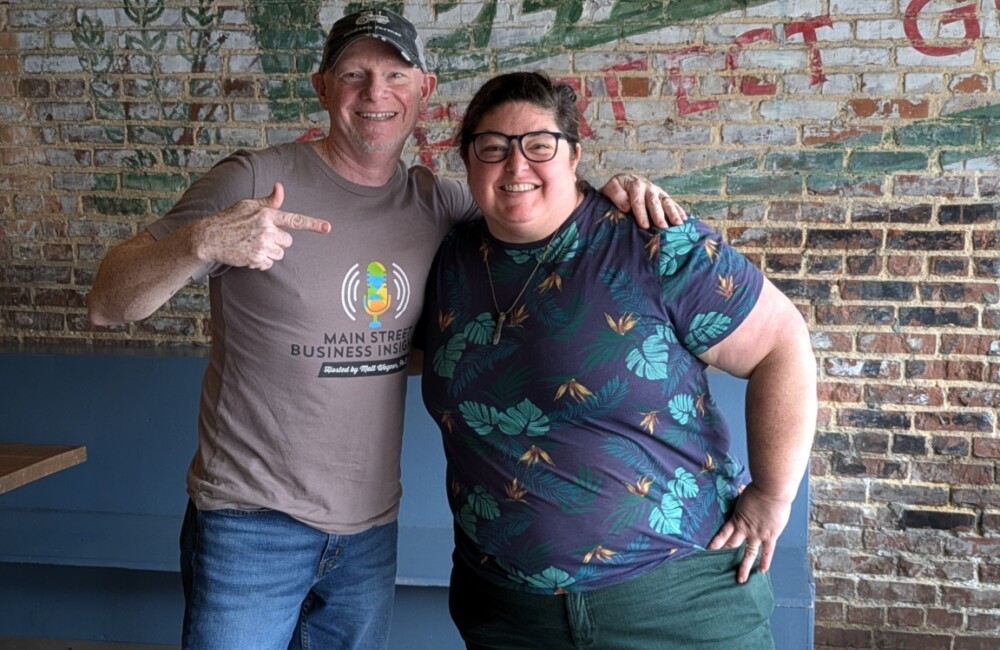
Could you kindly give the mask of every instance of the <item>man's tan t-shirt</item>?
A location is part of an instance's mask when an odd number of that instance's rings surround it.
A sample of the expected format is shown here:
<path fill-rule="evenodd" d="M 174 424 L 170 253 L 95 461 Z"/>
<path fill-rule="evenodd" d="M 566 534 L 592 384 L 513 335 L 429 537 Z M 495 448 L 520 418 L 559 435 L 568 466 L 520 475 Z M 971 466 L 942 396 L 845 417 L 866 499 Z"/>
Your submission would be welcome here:
<path fill-rule="evenodd" d="M 385 187 L 358 186 L 336 175 L 308 143 L 293 143 L 257 152 L 240 151 L 226 158 L 195 183 L 168 214 L 148 227 L 157 239 L 243 199 L 267 196 L 277 181 L 284 185 L 283 210 L 329 220 L 333 229 L 326 235 L 289 230 L 295 241 L 269 271 L 206 265 L 211 297 L 211 352 L 201 394 L 198 449 L 188 472 L 188 491 L 198 509 L 275 509 L 326 532 L 349 534 L 395 520 L 401 494 L 399 466 L 407 374 L 406 367 L 412 330 L 420 314 L 429 267 L 442 237 L 454 223 L 477 214 L 469 192 L 457 181 L 439 178 L 426 168 L 400 165 Z"/>

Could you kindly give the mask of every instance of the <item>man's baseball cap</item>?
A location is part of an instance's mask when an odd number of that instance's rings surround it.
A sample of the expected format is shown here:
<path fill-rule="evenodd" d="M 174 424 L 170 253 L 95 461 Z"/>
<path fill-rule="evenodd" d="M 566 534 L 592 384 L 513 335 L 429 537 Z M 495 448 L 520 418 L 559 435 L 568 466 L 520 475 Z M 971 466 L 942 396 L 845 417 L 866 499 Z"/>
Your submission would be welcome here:
<path fill-rule="evenodd" d="M 341 55 L 352 43 L 363 38 L 374 38 L 379 39 L 395 47 L 404 59 L 423 71 L 428 72 L 423 45 L 413 24 L 397 14 L 386 9 L 379 8 L 363 10 L 346 16 L 335 22 L 330 31 L 319 70 L 322 72 L 334 66 Z"/>

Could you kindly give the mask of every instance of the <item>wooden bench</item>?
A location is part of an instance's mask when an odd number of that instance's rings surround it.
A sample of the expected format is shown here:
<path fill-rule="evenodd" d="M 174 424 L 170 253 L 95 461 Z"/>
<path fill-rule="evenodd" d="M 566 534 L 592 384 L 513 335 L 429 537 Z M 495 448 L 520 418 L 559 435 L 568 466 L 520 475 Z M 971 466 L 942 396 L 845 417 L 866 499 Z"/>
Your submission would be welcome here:
<path fill-rule="evenodd" d="M 15 350 L 0 353 L 0 387 L 4 396 L 4 412 L 0 422 L 0 440 L 26 443 L 56 440 L 87 447 L 88 459 L 84 464 L 0 496 L 0 637 L 31 637 L 173 645 L 179 644 L 182 598 L 178 567 L 178 536 L 186 502 L 185 473 L 196 444 L 196 419 L 204 357 L 177 353 L 107 354 L 57 354 Z M 444 497 L 443 459 L 439 434 L 419 401 L 419 380 L 410 379 L 403 458 L 404 495 L 401 509 L 396 616 L 393 625 L 394 648 L 440 650 L 463 647 L 448 617 L 446 602 L 452 543 L 450 517 Z M 788 528 L 780 541 L 772 576 L 778 604 L 772 622 L 779 650 L 812 648 L 813 584 L 807 551 L 808 487 L 804 480 Z M 713 391 L 736 430 L 743 421 L 743 382 L 719 374 L 713 377 Z"/>

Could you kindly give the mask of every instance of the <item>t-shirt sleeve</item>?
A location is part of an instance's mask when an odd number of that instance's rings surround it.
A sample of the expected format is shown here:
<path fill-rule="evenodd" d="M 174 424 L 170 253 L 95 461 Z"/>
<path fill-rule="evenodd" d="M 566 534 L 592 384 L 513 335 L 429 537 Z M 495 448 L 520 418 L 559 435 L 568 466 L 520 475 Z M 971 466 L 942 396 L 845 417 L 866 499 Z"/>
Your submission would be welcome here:
<path fill-rule="evenodd" d="M 205 174 L 192 184 L 167 214 L 148 225 L 147 230 L 158 240 L 201 219 L 219 212 L 240 200 L 254 197 L 255 175 L 252 152 L 242 150 L 233 153 L 217 163 Z M 195 275 L 194 280 L 199 280 L 205 276 L 219 272 L 223 269 L 223 265 L 208 263 Z"/>
<path fill-rule="evenodd" d="M 438 183 L 439 189 L 445 198 L 445 204 L 449 206 L 447 215 L 450 226 L 477 218 L 480 214 L 478 207 L 473 200 L 467 185 L 454 179 L 438 177 Z"/>
<path fill-rule="evenodd" d="M 696 355 L 701 354 L 730 335 L 743 322 L 756 303 L 763 285 L 763 274 L 748 259 L 725 242 L 719 233 L 695 218 L 689 218 L 684 224 L 661 230 L 658 261 L 659 271 L 662 282 L 662 298 L 673 323 L 679 342 Z"/>

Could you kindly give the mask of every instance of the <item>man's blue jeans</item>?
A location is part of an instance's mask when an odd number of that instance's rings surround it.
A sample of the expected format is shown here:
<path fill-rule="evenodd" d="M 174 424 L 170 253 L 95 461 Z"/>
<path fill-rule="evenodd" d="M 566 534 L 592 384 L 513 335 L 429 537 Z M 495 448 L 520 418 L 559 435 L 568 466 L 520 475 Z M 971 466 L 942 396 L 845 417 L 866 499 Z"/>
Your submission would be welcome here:
<path fill-rule="evenodd" d="M 182 645 L 185 650 L 349 650 L 382 650 L 387 647 L 393 607 L 397 548 L 397 526 L 395 522 L 352 535 L 329 535 L 278 512 L 267 510 L 249 511 L 235 510 L 199 511 L 189 503 L 181 536 L 182 577 L 186 601 Z"/>

